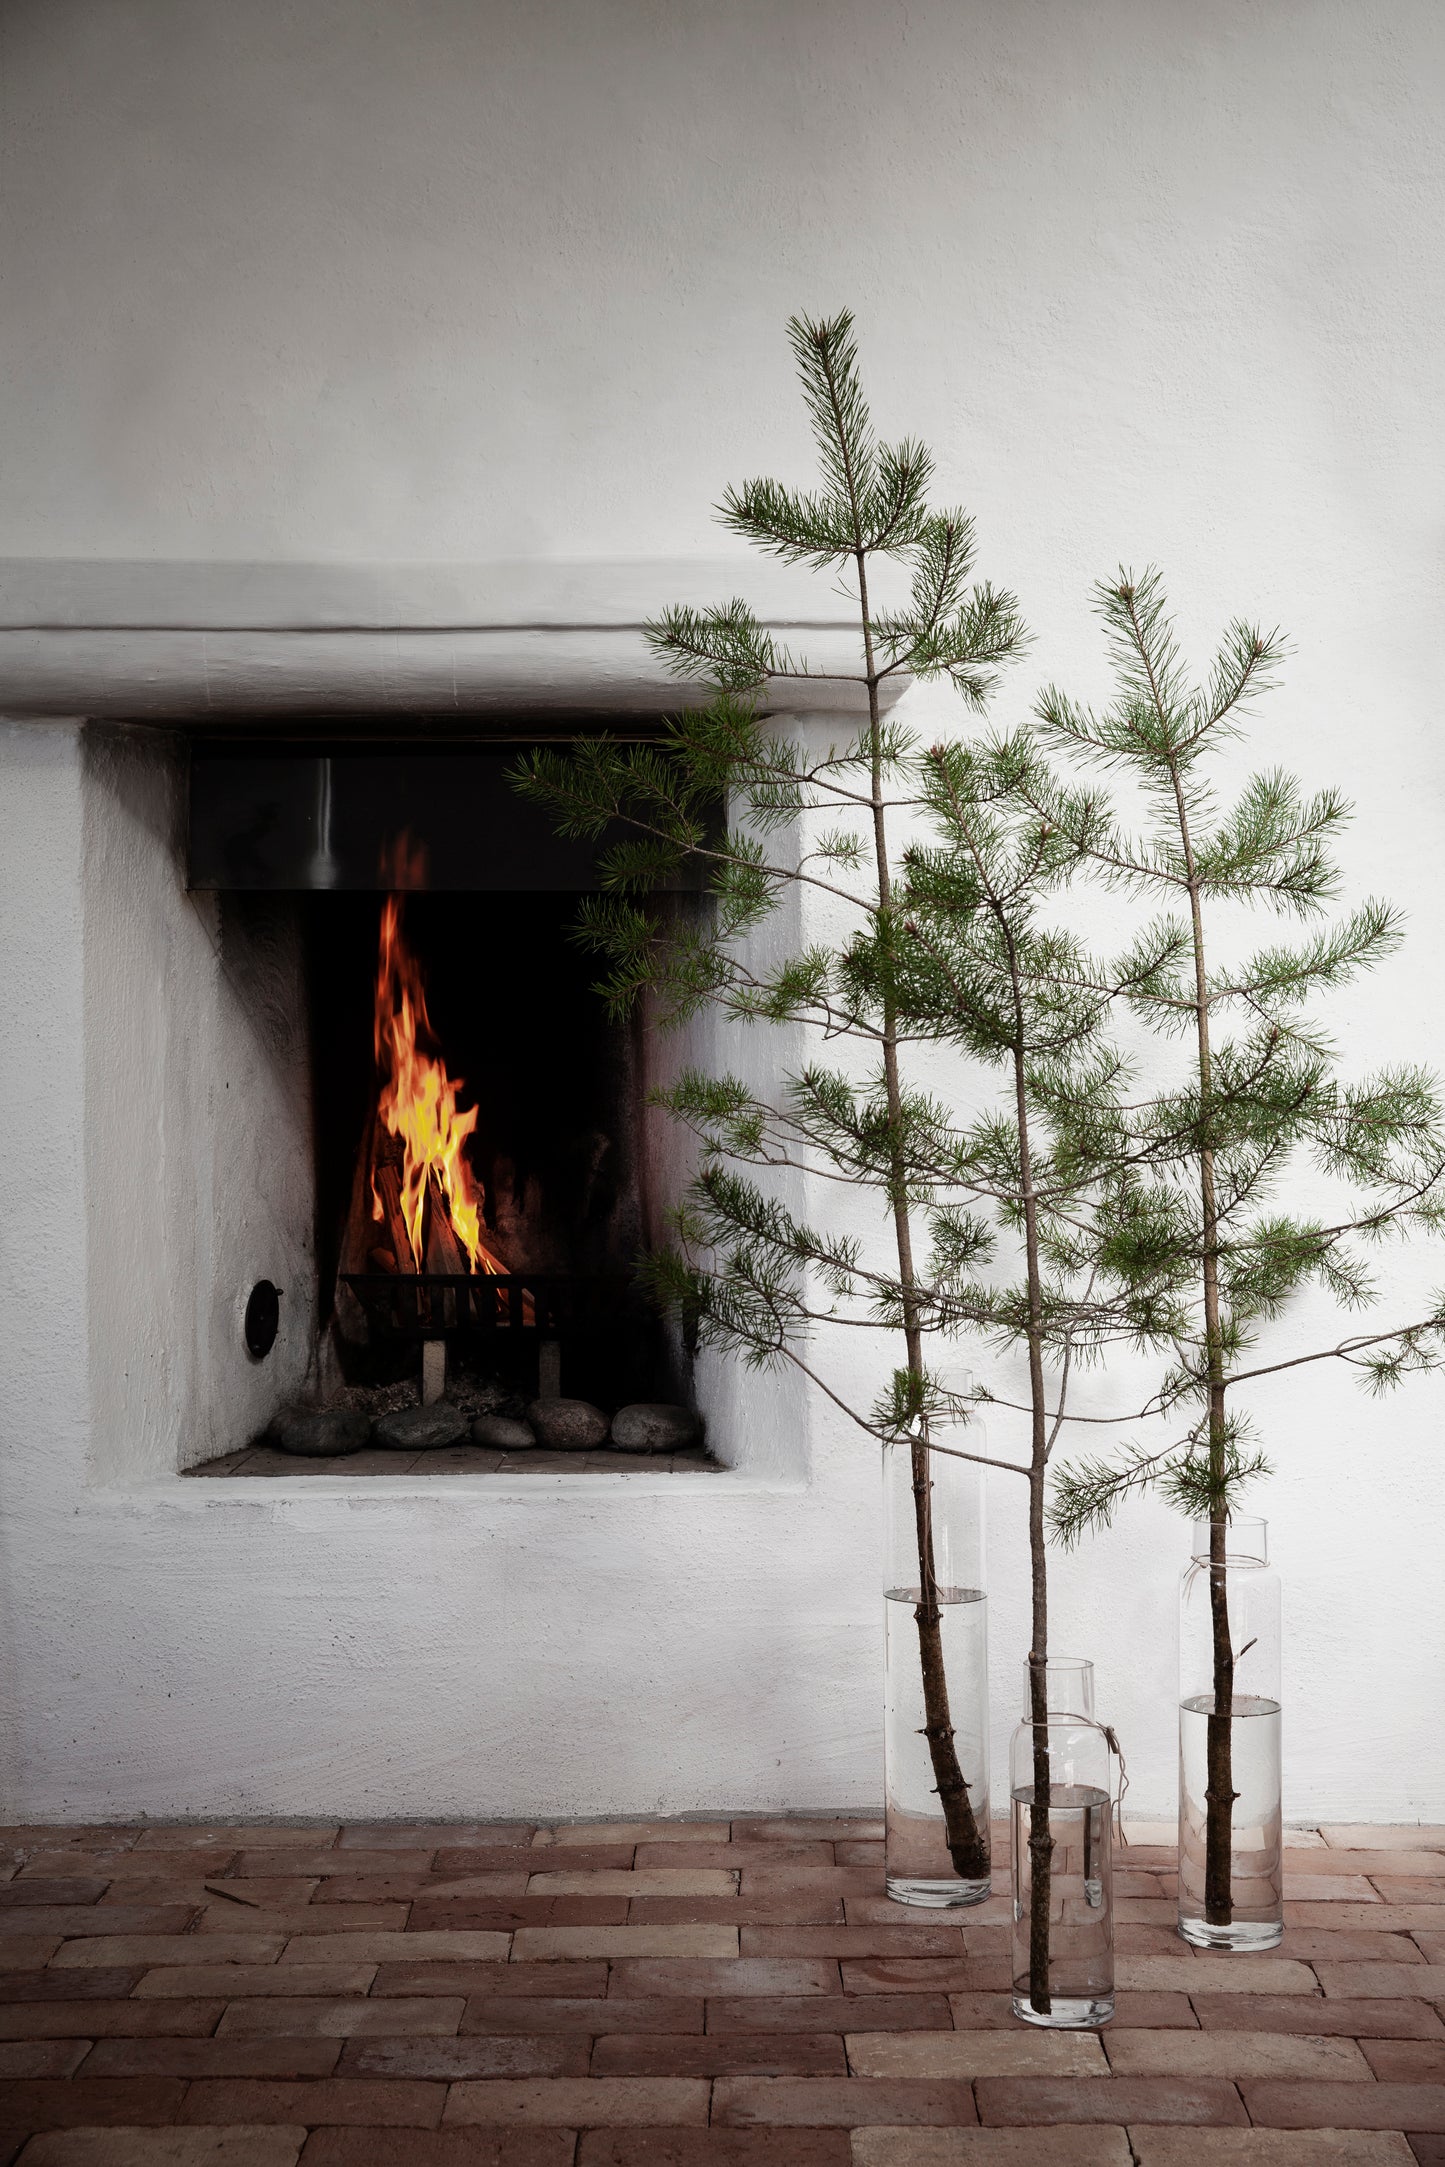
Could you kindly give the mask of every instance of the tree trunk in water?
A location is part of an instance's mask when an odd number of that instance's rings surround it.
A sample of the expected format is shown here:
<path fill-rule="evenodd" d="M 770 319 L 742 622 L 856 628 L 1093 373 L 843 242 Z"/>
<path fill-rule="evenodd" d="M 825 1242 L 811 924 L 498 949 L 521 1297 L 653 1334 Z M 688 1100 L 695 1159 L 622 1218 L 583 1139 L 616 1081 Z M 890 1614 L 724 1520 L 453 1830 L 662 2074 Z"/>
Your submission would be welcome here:
<path fill-rule="evenodd" d="M 1210 1601 L 1213 1650 L 1213 1703 L 1207 1725 L 1206 1833 L 1204 1914 L 1207 1924 L 1228 1926 L 1232 1921 L 1232 1807 L 1237 1794 L 1232 1785 L 1232 1715 L 1234 1660 L 1227 1604 L 1226 1521 L 1216 1517 L 1210 1527 Z"/>
<path fill-rule="evenodd" d="M 1043 1470 L 1038 1466 L 1031 1481 L 1030 1524 L 1033 1582 L 1033 1643 L 1029 1661 L 1030 1719 L 1033 1726 L 1033 1779 L 1029 1823 L 1030 1883 L 1030 2007 L 1039 2014 L 1051 2014 L 1050 1967 L 1050 1920 L 1052 1848 L 1051 1817 L 1051 1763 L 1047 1717 L 1047 1598 L 1043 1519 Z"/>
<path fill-rule="evenodd" d="M 991 1866 L 987 1833 L 980 1831 L 956 1750 L 946 1675 L 932 1528 L 931 1481 L 927 1440 L 915 1440 L 911 1447 L 911 1468 L 919 1553 L 920 1599 L 914 1611 L 918 1631 L 925 1720 L 924 1729 L 945 1824 L 947 1843 L 954 1871 L 967 1880 L 987 1879 Z"/>

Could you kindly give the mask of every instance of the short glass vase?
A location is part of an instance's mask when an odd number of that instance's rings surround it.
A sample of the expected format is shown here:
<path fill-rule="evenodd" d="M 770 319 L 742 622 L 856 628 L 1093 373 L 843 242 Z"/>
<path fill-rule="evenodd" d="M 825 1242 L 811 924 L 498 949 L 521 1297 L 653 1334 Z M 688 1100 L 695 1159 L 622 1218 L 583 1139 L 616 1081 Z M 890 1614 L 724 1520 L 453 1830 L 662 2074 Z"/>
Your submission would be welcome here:
<path fill-rule="evenodd" d="M 978 1904 L 990 1895 L 987 1605 L 982 1582 L 983 1536 L 982 1469 L 921 1439 L 906 1438 L 884 1446 L 885 1864 L 887 1895 L 902 1904 L 939 1908 Z"/>
<path fill-rule="evenodd" d="M 1179 1835 L 1178 1930 L 1184 1939 L 1197 1948 L 1244 1952 L 1277 1948 L 1283 1937 L 1280 1661 L 1281 1647 L 1280 1580 L 1269 1564 L 1265 1521 L 1235 1517 L 1194 1527 L 1190 1559 L 1181 1578 L 1179 1620 Z"/>
<path fill-rule="evenodd" d="M 1108 1735 L 1095 1719 L 1093 1664 L 1077 1658 L 1025 1665 L 1025 1718 L 1014 1734 L 1011 1750 L 1012 1848 L 1012 2013 L 1030 2026 L 1065 2029 L 1095 2028 L 1111 2020 L 1115 2006 L 1112 1864 L 1112 1767 Z"/>

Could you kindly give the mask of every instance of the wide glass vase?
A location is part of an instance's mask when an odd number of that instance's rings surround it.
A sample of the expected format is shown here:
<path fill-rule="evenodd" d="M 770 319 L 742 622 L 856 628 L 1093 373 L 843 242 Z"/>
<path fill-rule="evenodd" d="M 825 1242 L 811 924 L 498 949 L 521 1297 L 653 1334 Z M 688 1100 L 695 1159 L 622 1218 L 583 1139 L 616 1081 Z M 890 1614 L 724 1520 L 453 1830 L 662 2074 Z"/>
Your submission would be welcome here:
<path fill-rule="evenodd" d="M 1086 1660 L 1062 1659 L 1041 1665 L 1025 1662 L 1025 1716 L 1011 1744 L 1013 2014 L 1024 2022 L 1047 2028 L 1093 2028 L 1112 2018 L 1115 2000 L 1112 1865 L 1112 1767 L 1108 1735 L 1095 1718 L 1093 1665 Z"/>
<path fill-rule="evenodd" d="M 918 1438 L 891 1443 L 884 1448 L 884 1533 L 886 1886 L 889 1897 L 913 1905 L 944 1907 L 980 1903 L 990 1895 L 987 1608 L 983 1585 L 983 1470 Z"/>
<path fill-rule="evenodd" d="M 1179 1620 L 1179 1933 L 1199 1948 L 1242 1951 L 1275 1948 L 1283 1935 L 1280 1678 L 1281 1598 L 1279 1578 L 1269 1565 L 1265 1521 L 1238 1517 L 1194 1527 L 1190 1560 L 1181 1578 Z"/>

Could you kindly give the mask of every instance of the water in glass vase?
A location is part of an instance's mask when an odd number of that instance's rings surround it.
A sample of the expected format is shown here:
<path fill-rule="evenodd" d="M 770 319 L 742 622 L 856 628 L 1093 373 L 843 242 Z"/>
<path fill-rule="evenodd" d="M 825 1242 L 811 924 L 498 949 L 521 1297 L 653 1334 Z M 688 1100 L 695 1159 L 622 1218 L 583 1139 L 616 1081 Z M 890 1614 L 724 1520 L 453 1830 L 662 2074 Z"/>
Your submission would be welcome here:
<path fill-rule="evenodd" d="M 939 1587 L 944 1667 L 955 1746 L 981 1848 L 980 1872 L 961 1874 L 951 1854 L 932 1759 L 923 1731 L 925 1719 L 917 1621 L 918 1587 L 896 1586 L 885 1590 L 886 1682 L 885 1737 L 886 1835 L 886 1889 L 891 1899 L 915 1905 L 941 1907 L 979 1903 L 989 1897 L 988 1698 L 987 1602 L 982 1590 L 959 1587 Z"/>
<path fill-rule="evenodd" d="M 1053 1785 L 1050 1790 L 1049 1825 L 1048 1977 L 1041 1995 L 1036 1997 L 1031 1972 L 1033 1787 L 1016 1788 L 1012 1800 L 1012 1841 L 1020 1869 L 1012 1929 L 1013 2014 L 1023 2021 L 1053 2028 L 1094 2028 L 1110 2020 L 1115 2003 L 1111 1872 L 1111 1799 L 1109 1791 L 1088 1786 Z"/>
<path fill-rule="evenodd" d="M 1182 1701 L 1180 1720 L 1180 1793 L 1179 1932 L 1191 1944 L 1202 1948 L 1254 1950 L 1278 1946 L 1283 1934 L 1280 1704 L 1276 1700 L 1235 1693 L 1231 1721 L 1231 1782 L 1236 1795 L 1232 1812 L 1229 1919 L 1210 1921 L 1206 1916 L 1207 1762 L 1213 1695 L 1201 1694 Z"/>

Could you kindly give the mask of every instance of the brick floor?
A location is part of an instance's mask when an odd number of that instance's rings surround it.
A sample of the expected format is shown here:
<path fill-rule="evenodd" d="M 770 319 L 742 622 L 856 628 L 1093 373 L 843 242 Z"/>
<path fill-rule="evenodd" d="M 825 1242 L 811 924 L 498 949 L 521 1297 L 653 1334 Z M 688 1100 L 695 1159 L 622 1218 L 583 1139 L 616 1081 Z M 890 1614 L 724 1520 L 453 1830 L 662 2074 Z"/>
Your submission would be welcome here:
<path fill-rule="evenodd" d="M 682 2167 L 1210 2167 L 1445 2167 L 1445 1829 L 1341 1827 L 1303 1834 L 1287 1856 L 1287 1928 L 1281 1949 L 1256 1958 L 1196 1953 L 1171 1934 L 1173 1858 L 1153 1830 L 1120 1868 L 1120 1989 L 1116 2022 L 1098 2035 L 1045 2035 L 1014 2024 L 1008 2010 L 1005 1901 L 946 1918 L 888 1904 L 876 1823 L 797 1817 L 665 1824 L 19 1829 L 0 1831 L 0 2167 Z"/>

